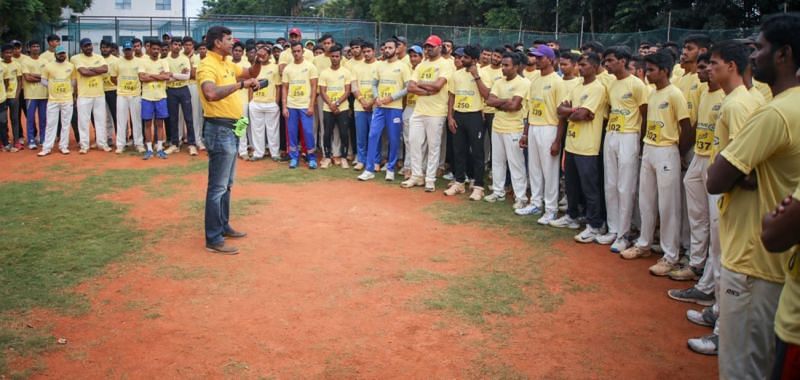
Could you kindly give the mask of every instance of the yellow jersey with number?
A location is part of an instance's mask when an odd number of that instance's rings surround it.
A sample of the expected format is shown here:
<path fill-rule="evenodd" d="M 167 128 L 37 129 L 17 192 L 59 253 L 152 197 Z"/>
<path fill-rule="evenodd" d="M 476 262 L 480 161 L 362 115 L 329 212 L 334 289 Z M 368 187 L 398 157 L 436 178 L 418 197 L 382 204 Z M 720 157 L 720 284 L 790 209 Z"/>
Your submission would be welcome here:
<path fill-rule="evenodd" d="M 783 283 L 785 279 L 784 268 L 789 252 L 778 254 L 767 252 L 760 239 L 763 215 L 774 209 L 786 195 L 794 192 L 800 182 L 800 132 L 800 87 L 793 87 L 778 94 L 771 102 L 757 110 L 747 121 L 746 125 L 720 154 L 741 173 L 752 173 L 757 179 L 757 189 L 746 190 L 736 186 L 721 199 L 719 227 L 723 267 L 732 271 L 776 283 Z"/>
<path fill-rule="evenodd" d="M 537 75 L 531 80 L 531 84 L 528 95 L 528 122 L 530 126 L 557 126 L 558 122 L 557 107 L 570 96 L 566 91 L 566 87 L 561 77 L 554 72 L 545 76 Z"/>
<path fill-rule="evenodd" d="M 689 112 L 687 102 L 679 89 L 675 86 L 670 84 L 663 88 L 652 92 L 648 98 L 647 119 L 646 133 L 644 137 L 644 143 L 649 145 L 658 146 L 669 146 L 678 144 L 680 132 L 679 120 L 689 119 Z"/>
<path fill-rule="evenodd" d="M 311 79 L 318 79 L 318 74 L 314 65 L 309 61 L 304 60 L 301 64 L 290 63 L 284 68 L 282 78 L 282 84 L 288 87 L 287 108 L 306 109 L 310 106 L 311 86 Z"/>
<path fill-rule="evenodd" d="M 190 73 L 191 67 L 191 63 L 188 57 L 184 55 L 179 54 L 177 58 L 173 58 L 170 53 L 165 60 L 168 64 L 169 68 L 169 72 L 173 74 L 182 74 L 183 70 L 187 70 L 187 73 Z M 180 88 L 184 87 L 188 84 L 188 80 L 175 80 L 167 82 L 167 88 Z"/>
<path fill-rule="evenodd" d="M 698 108 L 698 119 L 696 129 L 696 135 L 694 151 L 696 155 L 707 157 L 711 155 L 713 151 L 716 126 L 718 120 L 722 102 L 725 97 L 724 91 L 721 88 L 714 91 L 704 90 L 700 97 L 700 102 Z"/>
<path fill-rule="evenodd" d="M 645 84 L 635 76 L 629 75 L 629 77 L 611 82 L 608 92 L 608 99 L 610 107 L 610 111 L 607 126 L 607 132 L 630 133 L 641 133 L 642 116 L 640 110 L 641 106 L 647 104 L 649 92 Z"/>
<path fill-rule="evenodd" d="M 159 81 L 143 82 L 142 85 L 142 99 L 150 101 L 158 101 L 167 97 L 166 92 L 166 80 L 157 80 Z M 139 65 L 139 73 L 144 73 L 153 75 L 157 75 L 163 73 L 169 73 L 169 66 L 166 59 L 159 59 L 155 61 L 148 57 L 140 60 Z"/>
<path fill-rule="evenodd" d="M 516 75 L 513 79 L 509 81 L 504 77 L 493 84 L 490 93 L 500 99 L 505 99 L 509 100 L 519 96 L 522 100 L 522 109 L 515 111 L 509 111 L 497 110 L 493 121 L 492 128 L 492 133 L 521 133 L 524 129 L 523 119 L 526 115 L 526 103 L 530 85 L 529 81 L 520 75 Z"/>
<path fill-rule="evenodd" d="M 407 64 L 396 59 L 394 62 L 383 61 L 378 64 L 376 75 L 378 82 L 378 92 L 377 96 L 381 98 L 395 94 L 405 88 L 406 84 L 411 78 L 411 70 Z M 403 109 L 402 99 L 397 99 L 388 104 L 383 105 L 382 108 Z"/>
<path fill-rule="evenodd" d="M 84 68 L 94 68 L 106 65 L 106 61 L 101 55 L 93 54 L 90 57 L 82 53 L 71 57 L 70 62 L 75 66 L 75 70 L 77 82 L 78 97 L 85 98 L 97 97 L 104 96 L 103 75 L 85 76 L 79 73 L 77 69 Z"/>
<path fill-rule="evenodd" d="M 353 80 L 356 81 L 357 88 L 361 96 L 367 101 L 371 101 L 375 98 L 376 94 L 373 94 L 373 82 L 377 77 L 378 61 L 374 61 L 371 63 L 366 63 L 363 59 L 359 61 L 353 60 L 348 68 L 353 75 Z M 361 112 L 365 110 L 357 98 L 354 102 L 354 111 Z M 356 88 L 352 88 L 351 91 L 355 92 Z"/>
<path fill-rule="evenodd" d="M 48 94 L 47 87 L 40 82 L 31 82 L 24 80 L 23 87 L 25 99 L 48 99 Z M 21 62 L 22 66 L 22 74 L 32 74 L 41 75 L 45 67 L 50 62 L 40 57 L 35 59 L 28 57 Z"/>
<path fill-rule="evenodd" d="M 111 77 L 116 77 L 117 83 L 117 96 L 141 96 L 141 83 L 138 76 L 141 59 L 136 58 L 134 57 L 129 60 L 123 57 L 109 67 L 109 72 Z"/>
<path fill-rule="evenodd" d="M 452 81 L 448 81 L 448 92 L 454 95 L 453 111 L 464 113 L 471 112 L 478 112 L 482 110 L 484 106 L 484 101 L 480 94 L 478 86 L 471 73 L 468 72 L 463 68 L 456 71 L 452 77 Z"/>
<path fill-rule="evenodd" d="M 110 72 L 111 68 L 119 59 L 119 58 L 113 55 L 108 55 L 110 56 L 104 58 L 107 64 L 109 70 L 103 76 L 103 87 L 104 91 L 116 91 L 117 87 L 111 80 Z"/>
<path fill-rule="evenodd" d="M 495 82 L 503 79 L 502 69 L 498 67 L 497 69 L 492 68 L 490 64 L 484 67 L 479 69 L 480 76 L 483 81 L 490 90 Z M 496 108 L 486 105 L 483 110 L 484 114 L 493 114 L 498 111 Z"/>
<path fill-rule="evenodd" d="M 443 77 L 447 81 L 451 81 L 454 70 L 454 66 L 451 59 L 450 61 L 440 57 L 434 61 L 428 60 L 423 61 L 417 66 L 412 75 L 412 80 L 420 84 L 432 84 Z M 447 89 L 447 82 L 436 94 L 426 96 L 418 96 L 415 108 L 415 114 L 425 116 L 446 116 L 448 111 L 448 101 L 449 97 Z"/>
<path fill-rule="evenodd" d="M 22 74 L 21 66 L 18 61 L 12 61 L 8 63 L 4 62 L 0 63 L 5 66 L 5 72 L 7 73 L 8 81 L 8 85 L 6 89 L 6 98 L 12 98 L 16 97 L 16 92 L 18 88 L 19 84 L 19 78 Z"/>
<path fill-rule="evenodd" d="M 599 154 L 601 142 L 602 132 L 603 118 L 600 116 L 608 106 L 607 94 L 605 86 L 599 79 L 599 78 L 588 84 L 583 84 L 575 88 L 570 96 L 573 109 L 584 108 L 591 112 L 595 115 L 594 119 L 589 121 L 569 121 L 568 124 L 565 151 L 575 154 L 586 156 L 594 156 Z"/>
<path fill-rule="evenodd" d="M 253 102 L 262 103 L 276 103 L 277 99 L 277 86 L 281 84 L 281 80 L 278 65 L 274 63 L 269 63 L 262 66 L 257 79 L 262 80 L 267 79 L 269 84 L 265 87 L 253 92 Z"/>
<path fill-rule="evenodd" d="M 65 61 L 61 63 L 54 61 L 46 65 L 42 73 L 42 79 L 47 80 L 48 84 L 48 102 L 55 103 L 71 103 L 73 100 L 73 94 L 74 90 L 72 84 L 75 74 L 75 68 L 72 63 Z"/>
<path fill-rule="evenodd" d="M 717 122 L 715 126 L 713 145 L 713 150 L 712 152 L 714 156 L 718 153 L 724 150 L 727 146 L 745 126 L 749 118 L 759 107 L 757 101 L 749 92 L 744 85 L 740 85 L 728 94 L 722 101 Z"/>
<path fill-rule="evenodd" d="M 345 94 L 346 86 L 351 84 L 353 80 L 353 75 L 348 69 L 340 66 L 336 71 L 330 68 L 323 70 L 319 77 L 318 85 L 321 92 L 323 87 L 325 87 L 325 93 L 332 103 L 336 102 L 339 99 Z M 349 110 L 349 103 L 346 98 L 337 108 L 341 111 Z M 323 102 L 323 111 L 327 112 L 331 112 L 331 110 L 327 103 Z"/>

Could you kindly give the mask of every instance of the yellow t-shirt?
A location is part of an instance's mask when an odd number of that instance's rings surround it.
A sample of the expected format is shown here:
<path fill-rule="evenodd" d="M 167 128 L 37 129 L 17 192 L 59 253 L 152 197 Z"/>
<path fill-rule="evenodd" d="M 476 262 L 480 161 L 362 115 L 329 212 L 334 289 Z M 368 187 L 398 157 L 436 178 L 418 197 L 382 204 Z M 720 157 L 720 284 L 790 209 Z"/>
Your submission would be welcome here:
<path fill-rule="evenodd" d="M 686 73 L 676 81 L 675 85 L 681 92 L 686 100 L 689 113 L 689 117 L 691 125 L 696 125 L 697 117 L 698 113 L 697 109 L 699 102 L 699 97 L 701 90 L 701 83 L 697 74 L 695 73 Z"/>
<path fill-rule="evenodd" d="M 377 79 L 378 61 L 374 61 L 368 64 L 363 60 L 359 61 L 353 60 L 348 68 L 351 72 L 353 76 L 353 80 L 357 82 L 358 90 L 360 94 L 365 100 L 370 101 L 374 99 L 376 94 L 373 94 L 373 81 Z M 364 109 L 357 98 L 354 102 L 354 111 L 362 112 Z M 355 87 L 350 90 L 355 92 Z"/>
<path fill-rule="evenodd" d="M 331 62 L 329 57 L 324 54 L 320 54 L 322 55 L 314 56 L 312 60 L 312 61 L 314 65 L 317 69 L 318 73 L 322 73 L 322 71 L 331 67 Z"/>
<path fill-rule="evenodd" d="M 529 71 L 527 69 L 523 70 L 523 76 L 530 81 L 533 82 L 533 80 L 541 75 L 541 73 L 539 69 L 534 69 L 536 70 Z"/>
<path fill-rule="evenodd" d="M 49 63 L 50 62 L 55 62 L 55 56 L 54 52 L 47 50 L 46 50 L 40 54 L 40 59 L 44 59 L 45 60 Z"/>
<path fill-rule="evenodd" d="M 107 65 L 105 60 L 101 55 L 93 54 L 89 57 L 82 53 L 72 56 L 69 61 L 75 66 L 75 72 L 77 83 L 78 97 L 85 98 L 97 97 L 104 96 L 103 79 L 103 75 L 85 76 L 79 73 L 77 69 L 84 68 L 94 68 Z"/>
<path fill-rule="evenodd" d="M 569 96 L 575 88 L 583 83 L 583 78 L 581 77 L 575 77 L 569 80 L 562 80 L 565 86 L 565 90 L 568 95 Z"/>
<path fill-rule="evenodd" d="M 640 110 L 641 106 L 647 104 L 649 93 L 645 84 L 635 76 L 630 75 L 624 79 L 612 81 L 608 92 L 608 99 L 610 107 L 610 111 L 607 126 L 607 132 L 632 133 L 641 133 L 642 116 Z"/>
<path fill-rule="evenodd" d="M 390 96 L 405 88 L 406 84 L 411 78 L 411 70 L 407 64 L 396 59 L 394 62 L 383 61 L 378 64 L 376 75 L 378 82 L 378 97 Z M 388 104 L 381 107 L 383 108 L 398 109 L 403 109 L 402 99 L 398 99 Z"/>
<path fill-rule="evenodd" d="M 109 72 L 111 77 L 117 77 L 117 96 L 141 96 L 142 86 L 138 76 L 140 64 L 140 59 L 134 57 L 130 60 L 126 59 L 123 57 L 110 66 Z"/>
<path fill-rule="evenodd" d="M 40 82 L 32 82 L 24 81 L 23 86 L 25 99 L 47 99 L 48 97 L 47 87 Z M 49 62 L 41 57 L 35 59 L 28 57 L 22 61 L 22 74 L 32 74 L 41 75 L 45 67 Z"/>
<path fill-rule="evenodd" d="M 262 103 L 276 103 L 277 99 L 277 86 L 281 85 L 281 80 L 279 72 L 279 66 L 272 62 L 262 66 L 257 79 L 261 80 L 265 79 L 269 81 L 268 86 L 264 87 L 253 93 L 253 102 Z"/>
<path fill-rule="evenodd" d="M 489 89 L 491 89 L 496 81 L 503 79 L 502 70 L 501 68 L 493 69 L 490 64 L 482 68 L 479 68 L 480 77 Z M 498 111 L 496 108 L 486 105 L 482 111 L 486 114 L 493 114 Z"/>
<path fill-rule="evenodd" d="M 166 81 L 154 81 L 150 82 L 142 82 L 142 100 L 157 101 L 166 98 Z M 166 59 L 159 59 L 155 61 L 148 57 L 139 61 L 139 73 L 153 74 L 157 75 L 163 72 L 169 72 L 169 66 Z"/>
<path fill-rule="evenodd" d="M 742 189 L 737 186 L 723 197 L 720 207 L 720 237 L 722 252 L 722 265 L 729 270 L 777 283 L 783 283 L 785 277 L 783 269 L 787 254 L 775 254 L 767 252 L 760 240 L 763 215 L 775 208 L 787 194 L 792 193 L 800 182 L 800 125 L 800 106 L 800 87 L 794 87 L 780 93 L 767 105 L 758 109 L 750 118 L 746 125 L 720 154 L 742 173 L 755 173 L 758 183 L 756 191 Z"/>
<path fill-rule="evenodd" d="M 245 104 L 249 102 L 249 95 L 250 89 L 245 88 L 238 90 L 238 94 L 242 100 L 242 103 Z M 242 69 L 242 71 L 249 70 L 251 63 L 245 58 L 247 57 L 242 57 L 241 61 L 234 63 Z"/>
<path fill-rule="evenodd" d="M 521 133 L 524 129 L 523 120 L 527 113 L 525 105 L 530 86 L 528 80 L 521 76 L 517 75 L 510 81 L 504 77 L 493 84 L 490 93 L 500 99 L 511 99 L 514 97 L 521 97 L 523 106 L 520 110 L 511 112 L 496 110 L 492 126 L 492 132 L 501 133 Z"/>
<path fill-rule="evenodd" d="M 685 73 L 685 69 L 683 69 L 680 65 L 680 63 L 675 63 L 672 71 L 672 75 L 670 81 L 674 84 L 682 77 L 683 77 Z"/>
<path fill-rule="evenodd" d="M 715 131 L 721 106 L 726 93 L 720 88 L 712 92 L 707 89 L 701 94 L 698 109 L 698 120 L 696 128 L 696 138 L 694 151 L 696 155 L 707 157 L 712 154 L 715 137 Z"/>
<path fill-rule="evenodd" d="M 566 92 L 566 87 L 561 77 L 557 73 L 553 72 L 545 76 L 537 75 L 531 81 L 528 97 L 528 122 L 530 126 L 558 126 L 558 121 L 557 108 L 562 102 L 568 98 L 570 94 Z"/>
<path fill-rule="evenodd" d="M 434 83 L 442 77 L 449 82 L 452 78 L 454 67 L 451 60 L 447 60 L 441 57 L 433 61 L 429 60 L 425 60 L 419 64 L 413 72 L 411 80 L 419 84 L 428 83 Z M 447 116 L 448 101 L 449 97 L 447 89 L 447 83 L 435 94 L 428 96 L 418 96 L 414 112 L 416 114 L 424 116 Z"/>
<path fill-rule="evenodd" d="M 573 108 L 584 108 L 596 115 L 592 121 L 569 121 L 568 126 L 565 150 L 571 153 L 586 156 L 595 156 L 599 154 L 601 142 L 603 119 L 599 116 L 608 105 L 606 89 L 599 78 L 588 84 L 583 84 L 575 88 L 570 96 Z"/>
<path fill-rule="evenodd" d="M 713 145 L 713 155 L 723 151 L 727 146 L 745 126 L 749 118 L 759 107 L 757 102 L 745 87 L 744 85 L 740 85 L 724 98 L 721 104 L 718 119 L 715 126 Z"/>
<path fill-rule="evenodd" d="M 473 112 L 478 112 L 482 110 L 484 105 L 484 100 L 481 96 L 476 82 L 472 75 L 463 68 L 454 72 L 451 81 L 448 81 L 448 92 L 454 95 L 454 101 L 453 110 L 460 113 Z"/>
<path fill-rule="evenodd" d="M 791 344 L 800 345 L 800 247 L 794 246 L 791 253 L 787 254 L 788 258 L 785 267 L 785 283 L 780 297 L 775 319 L 775 334 L 784 341 Z M 792 196 L 794 202 L 800 201 L 800 186 L 794 192 Z"/>
<path fill-rule="evenodd" d="M 22 74 L 22 69 L 20 64 L 16 61 L 12 61 L 8 63 L 2 62 L 1 64 L 5 66 L 5 73 L 7 73 L 8 79 L 8 85 L 6 89 L 6 98 L 14 98 L 19 85 L 19 78 Z"/>
<path fill-rule="evenodd" d="M 762 93 L 754 86 L 747 90 L 753 97 L 756 102 L 757 106 L 760 107 L 766 104 L 767 102 Z"/>
<path fill-rule="evenodd" d="M 287 108 L 304 109 L 308 108 L 310 104 L 311 88 L 311 79 L 318 79 L 318 74 L 314 65 L 309 61 L 304 60 L 301 64 L 290 63 L 284 68 L 282 78 L 282 84 L 288 86 Z"/>
<path fill-rule="evenodd" d="M 287 65 L 294 62 L 294 60 L 291 49 L 283 50 L 279 56 L 278 65 Z M 304 48 L 303 54 L 304 62 L 313 62 L 314 58 L 313 51 Z"/>
<path fill-rule="evenodd" d="M 72 84 L 75 73 L 75 68 L 73 64 L 67 61 L 60 63 L 53 61 L 46 65 L 42 72 L 42 79 L 48 80 L 48 102 L 55 103 L 71 103 L 73 100 L 73 94 L 74 90 Z"/>
<path fill-rule="evenodd" d="M 660 90 L 653 91 L 648 99 L 647 118 L 647 130 L 644 139 L 644 143 L 655 146 L 669 146 L 678 144 L 680 133 L 679 121 L 685 119 L 689 118 L 688 104 L 681 92 L 676 86 L 670 84 Z"/>
<path fill-rule="evenodd" d="M 200 61 L 199 54 L 195 53 L 190 56 L 186 56 L 184 52 L 182 50 L 181 54 L 186 57 L 189 58 L 192 69 L 193 67 L 195 70 L 199 67 Z M 197 82 L 195 77 L 195 79 L 189 79 L 188 83 L 191 85 L 196 85 Z"/>
<path fill-rule="evenodd" d="M 334 102 L 342 97 L 345 93 L 346 86 L 351 84 L 353 80 L 353 75 L 348 69 L 340 66 L 339 69 L 335 70 L 328 68 L 322 71 L 319 77 L 318 85 L 321 91 L 321 87 L 325 87 L 325 92 L 329 99 Z M 346 100 L 338 106 L 340 111 L 349 110 L 349 102 Z M 330 107 L 323 100 L 323 111 L 331 112 Z"/>
<path fill-rule="evenodd" d="M 174 74 L 181 74 L 184 69 L 191 70 L 191 63 L 188 57 L 184 55 L 179 54 L 177 58 L 173 58 L 170 53 L 165 60 L 168 63 L 169 71 Z M 176 80 L 172 81 L 167 81 L 167 88 L 179 88 L 184 87 L 188 84 L 188 80 Z"/>
<path fill-rule="evenodd" d="M 209 51 L 198 67 L 196 76 L 199 87 L 206 82 L 212 82 L 217 86 L 223 86 L 232 85 L 237 83 L 237 76 L 242 75 L 242 69 L 238 66 L 231 62 L 223 59 L 220 55 L 212 51 Z M 243 107 L 240 96 L 229 96 L 223 99 L 216 101 L 208 101 L 205 97 L 203 91 L 198 91 L 200 98 L 205 118 L 217 118 L 238 119 L 242 117 Z"/>
<path fill-rule="evenodd" d="M 109 71 L 106 72 L 106 74 L 103 74 L 103 87 L 104 91 L 116 91 L 117 87 L 111 80 L 111 74 L 110 76 L 111 67 L 120 59 L 114 55 L 110 55 L 104 58 L 108 66 Z"/>
<path fill-rule="evenodd" d="M 609 71 L 605 70 L 601 73 L 597 74 L 596 78 L 600 81 L 603 86 L 608 90 L 613 82 L 616 81 L 616 77 L 608 72 Z"/>
<path fill-rule="evenodd" d="M 761 93 L 767 103 L 773 99 L 771 88 L 765 83 L 757 81 L 758 80 L 753 79 L 752 82 L 753 86 Z"/>
<path fill-rule="evenodd" d="M 4 103 L 7 99 L 7 94 L 5 86 L 5 80 L 10 80 L 11 75 L 8 69 L 5 64 L 0 63 L 0 103 Z"/>

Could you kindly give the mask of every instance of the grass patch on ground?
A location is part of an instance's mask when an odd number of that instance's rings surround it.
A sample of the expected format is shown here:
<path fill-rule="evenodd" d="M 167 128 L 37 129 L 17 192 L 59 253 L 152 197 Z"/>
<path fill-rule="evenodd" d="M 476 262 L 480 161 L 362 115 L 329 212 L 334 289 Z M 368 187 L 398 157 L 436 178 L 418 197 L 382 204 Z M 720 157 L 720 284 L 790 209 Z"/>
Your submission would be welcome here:
<path fill-rule="evenodd" d="M 356 178 L 359 173 L 351 169 L 342 169 L 337 167 L 333 167 L 328 169 L 320 169 L 312 170 L 308 169 L 306 165 L 302 164 L 297 169 L 288 169 L 288 166 L 282 165 L 276 168 L 268 170 L 261 174 L 244 179 L 245 182 L 269 183 L 280 184 L 302 184 L 321 181 L 348 180 L 356 181 Z"/>
<path fill-rule="evenodd" d="M 256 212 L 255 208 L 258 206 L 267 205 L 271 201 L 268 199 L 250 198 L 238 199 L 234 198 L 231 202 L 231 216 L 246 216 L 254 214 Z M 205 211 L 205 198 L 201 200 L 191 200 L 186 202 L 185 206 L 188 212 L 189 212 L 193 215 L 202 215 Z"/>
<path fill-rule="evenodd" d="M 442 275 L 442 274 L 422 269 L 415 269 L 413 270 L 405 271 L 402 276 L 403 280 L 410 283 L 421 283 L 429 281 L 439 280 L 446 279 L 446 276 Z"/>
<path fill-rule="evenodd" d="M 424 301 L 425 306 L 431 309 L 449 311 L 474 323 L 484 323 L 486 315 L 492 314 L 507 316 L 515 315 L 519 313 L 528 299 L 522 287 L 522 281 L 508 273 L 491 271 L 492 272 L 478 272 L 454 278 L 444 289 Z"/>

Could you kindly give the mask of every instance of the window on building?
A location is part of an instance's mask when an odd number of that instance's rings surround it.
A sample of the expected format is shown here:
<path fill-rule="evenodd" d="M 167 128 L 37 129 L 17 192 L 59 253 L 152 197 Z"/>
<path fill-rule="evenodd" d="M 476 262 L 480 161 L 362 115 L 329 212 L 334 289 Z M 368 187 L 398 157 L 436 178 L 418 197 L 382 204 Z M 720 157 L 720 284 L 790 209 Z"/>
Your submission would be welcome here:
<path fill-rule="evenodd" d="M 156 0 L 155 3 L 155 9 L 158 10 L 171 10 L 171 0 Z"/>
<path fill-rule="evenodd" d="M 131 9 L 131 1 L 133 0 L 115 0 L 115 9 L 121 9 L 119 10 L 126 9 Z"/>

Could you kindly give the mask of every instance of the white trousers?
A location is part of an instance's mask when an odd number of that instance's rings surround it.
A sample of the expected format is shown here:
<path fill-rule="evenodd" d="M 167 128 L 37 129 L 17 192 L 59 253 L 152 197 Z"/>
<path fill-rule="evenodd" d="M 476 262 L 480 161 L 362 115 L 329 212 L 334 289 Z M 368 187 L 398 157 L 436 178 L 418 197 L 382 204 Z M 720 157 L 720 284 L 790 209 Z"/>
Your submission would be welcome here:
<path fill-rule="evenodd" d="M 71 133 L 71 121 L 74 109 L 72 101 L 61 103 L 50 101 L 47 104 L 47 112 L 46 110 L 47 119 L 44 145 L 42 151 L 51 151 L 54 145 L 60 119 L 62 128 L 59 144 L 59 149 L 67 149 L 69 145 L 69 137 Z"/>
<path fill-rule="evenodd" d="M 251 101 L 249 107 L 249 116 L 250 122 L 249 129 L 252 129 L 253 143 L 253 157 L 260 158 L 264 157 L 265 153 L 265 141 L 267 142 L 271 157 L 279 157 L 279 150 L 280 146 L 279 135 L 279 121 L 280 111 L 277 103 L 263 103 Z"/>
<path fill-rule="evenodd" d="M 424 176 L 426 182 L 431 182 L 435 181 L 439 162 L 440 149 L 438 148 L 442 142 L 442 133 L 445 123 L 446 117 L 430 116 L 425 116 L 414 114 L 410 119 L 409 138 L 410 142 L 412 175 L 419 178 Z M 427 155 L 423 156 L 424 148 L 428 146 Z M 423 162 L 427 163 L 423 173 Z"/>
<path fill-rule="evenodd" d="M 107 147 L 106 120 L 106 106 L 104 96 L 90 98 L 86 97 L 81 97 L 77 98 L 78 119 L 78 124 L 80 136 L 80 140 L 79 144 L 82 149 L 88 149 L 90 144 L 90 132 L 89 125 L 92 120 L 92 116 L 94 117 L 95 141 L 98 147 L 103 148 Z"/>
<path fill-rule="evenodd" d="M 704 273 L 695 286 L 699 290 L 707 294 L 714 293 L 719 295 L 719 286 L 721 259 L 721 249 L 719 235 L 719 210 L 717 205 L 720 195 L 708 195 L 709 229 L 708 253 L 705 265 Z"/>
<path fill-rule="evenodd" d="M 491 135 L 492 145 L 492 189 L 495 195 L 505 196 L 506 169 L 510 170 L 512 186 L 516 200 L 521 201 L 527 201 L 527 181 L 524 155 L 522 150 L 519 146 L 519 142 L 522 132 L 510 133 L 499 133 L 492 131 Z"/>
<path fill-rule="evenodd" d="M 683 180 L 686 198 L 686 206 L 691 240 L 689 252 L 690 261 L 690 265 L 695 268 L 699 268 L 703 267 L 707 256 L 710 236 L 709 231 L 710 224 L 709 219 L 710 215 L 709 212 L 708 193 L 706 189 L 707 175 L 707 169 L 710 157 L 695 155 L 688 168 Z"/>
<path fill-rule="evenodd" d="M 656 218 L 660 217 L 660 240 L 665 259 L 672 264 L 677 263 L 680 245 L 681 211 L 681 172 L 680 155 L 677 145 L 665 147 L 644 145 L 640 174 L 639 195 L 639 205 L 642 223 L 641 234 L 636 243 L 637 246 L 649 249 L 653 241 L 653 236 L 656 225 Z"/>
<path fill-rule="evenodd" d="M 767 281 L 722 268 L 721 272 L 719 302 L 719 355 L 718 362 L 720 379 L 766 379 L 770 374 L 775 358 L 775 344 L 774 319 L 783 285 Z"/>
<path fill-rule="evenodd" d="M 404 153 L 404 157 L 403 168 L 411 170 L 411 147 L 409 135 L 410 127 L 410 119 L 413 114 L 414 110 L 414 105 L 405 108 L 402 115 L 403 121 L 403 133 L 402 131 L 404 145 L 405 149 Z M 423 156 L 427 156 L 427 144 L 424 144 L 422 148 Z M 425 166 L 425 162 L 423 160 L 422 166 Z"/>
<path fill-rule="evenodd" d="M 117 119 L 116 144 L 118 148 L 126 146 L 128 123 L 130 119 L 130 127 L 132 131 L 135 146 L 139 147 L 143 146 L 143 142 L 141 112 L 141 97 L 137 96 L 125 96 L 117 95 Z"/>
<path fill-rule="evenodd" d="M 554 156 L 550 155 L 550 149 L 557 136 L 557 126 L 530 126 L 529 130 L 528 145 L 528 172 L 531 190 L 531 203 L 540 208 L 544 205 L 545 212 L 549 214 L 556 214 L 558 210 L 559 182 L 559 173 L 560 155 Z"/>
<path fill-rule="evenodd" d="M 188 86 L 190 94 L 192 106 L 193 126 L 195 136 L 195 140 L 198 147 L 204 146 L 203 142 L 203 138 L 202 129 L 204 119 L 198 91 L 198 85 L 190 85 Z M 183 117 L 178 119 L 183 120 Z"/>
<path fill-rule="evenodd" d="M 637 188 L 637 182 L 639 171 L 639 159 L 640 139 L 638 133 L 621 133 L 612 131 L 606 134 L 603 150 L 605 200 L 606 204 L 608 232 L 623 236 L 629 232 L 633 215 Z"/>

